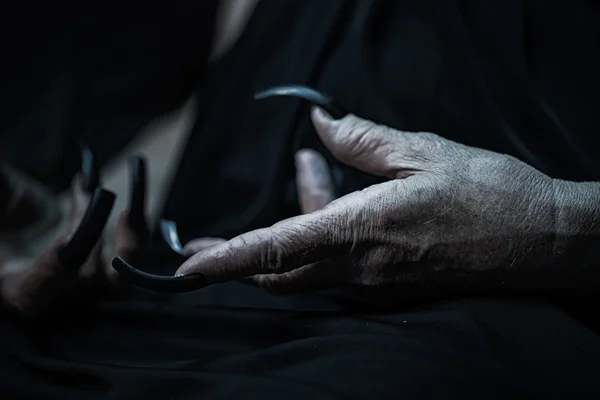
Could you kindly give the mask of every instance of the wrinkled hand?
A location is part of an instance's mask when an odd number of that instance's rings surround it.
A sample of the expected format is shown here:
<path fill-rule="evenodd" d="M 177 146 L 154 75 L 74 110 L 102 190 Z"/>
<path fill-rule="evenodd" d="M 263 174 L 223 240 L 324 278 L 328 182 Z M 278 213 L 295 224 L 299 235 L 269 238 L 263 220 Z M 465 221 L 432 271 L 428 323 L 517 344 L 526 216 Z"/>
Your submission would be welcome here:
<path fill-rule="evenodd" d="M 177 275 L 200 273 L 214 283 L 249 277 L 263 287 L 275 292 L 288 293 L 349 283 L 370 286 L 405 284 L 433 284 L 446 275 L 462 277 L 489 271 L 498 272 L 539 267 L 551 261 L 554 256 L 556 213 L 553 179 L 512 157 L 455 143 L 432 133 L 399 131 L 350 115 L 335 121 L 317 107 L 312 114 L 313 123 L 322 141 L 338 160 L 371 174 L 388 177 L 389 181 L 355 192 L 331 202 L 322 209 L 282 221 L 268 228 L 248 232 L 229 241 L 205 246 L 188 245 L 190 252 L 199 251 L 178 268 Z"/>
<path fill-rule="evenodd" d="M 75 178 L 70 189 L 56 196 L 47 190 L 40 184 L 6 165 L 0 167 L 0 242 L 0 293 L 4 306 L 20 314 L 30 316 L 40 315 L 52 310 L 63 309 L 92 300 L 110 286 L 112 275 L 108 275 L 109 267 L 102 257 L 102 248 L 110 241 L 116 241 L 120 256 L 131 258 L 137 237 L 128 225 L 125 211 L 120 217 L 116 238 L 101 238 L 84 263 L 75 267 L 61 264 L 58 258 L 59 251 L 72 237 L 86 213 L 91 196 L 83 188 L 83 181 L 81 175 Z"/>

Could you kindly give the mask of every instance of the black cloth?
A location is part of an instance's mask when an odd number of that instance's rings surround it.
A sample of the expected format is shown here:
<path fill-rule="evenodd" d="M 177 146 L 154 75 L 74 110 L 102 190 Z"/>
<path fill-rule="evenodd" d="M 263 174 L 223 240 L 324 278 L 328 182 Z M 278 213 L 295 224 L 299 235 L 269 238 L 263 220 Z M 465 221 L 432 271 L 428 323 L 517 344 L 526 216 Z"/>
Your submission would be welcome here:
<path fill-rule="evenodd" d="M 217 65 L 212 65 L 197 90 L 199 115 L 163 214 L 177 221 L 184 241 L 202 235 L 229 237 L 250 229 L 263 227 L 300 211 L 287 192 L 293 180 L 292 138 L 299 133 L 303 145 L 321 149 L 310 124 L 307 105 L 292 99 L 252 101 L 253 91 L 281 83 L 302 83 L 325 90 L 354 113 L 400 129 L 432 131 L 456 141 L 514 155 L 554 177 L 576 180 L 600 180 L 595 112 L 599 108 L 598 5 L 587 1 L 535 1 L 385 0 L 375 1 L 313 0 L 295 1 L 261 0 L 240 41 Z M 101 302 L 96 313 L 73 326 L 58 320 L 42 329 L 3 316 L 0 320 L 0 393 L 17 398 L 103 399 L 160 398 L 418 398 L 597 398 L 600 391 L 600 337 L 587 325 L 559 307 L 543 299 L 513 298 L 467 298 L 421 303 L 398 298 L 387 306 L 353 290 L 335 290 L 286 298 L 273 297 L 251 287 L 232 282 L 185 295 L 163 295 L 132 289 L 121 297 Z M 168 274 L 179 261 L 157 237 L 144 265 Z M 156 111 L 149 100 L 140 99 L 139 114 L 91 108 L 100 117 L 112 118 L 133 133 L 131 122 Z M 344 193 L 371 184 L 375 179 L 342 166 Z M 180 83 L 180 75 L 155 70 L 160 82 Z M 178 65 L 198 55 L 190 48 L 179 48 Z M 110 129 L 99 124 L 94 132 L 110 137 Z M 119 71 L 120 59 L 109 65 Z"/>
<path fill-rule="evenodd" d="M 174 0 L 167 6 L 158 2 L 141 6 L 127 2 L 107 2 L 97 6 L 59 2 L 30 4 L 21 2 L 5 2 L 0 18 L 1 83 L 0 156 L 56 190 L 67 188 L 79 163 L 78 145 L 83 142 L 92 148 L 99 164 L 103 164 L 119 149 L 128 144 L 138 130 L 152 118 L 172 110 L 188 98 L 202 78 L 210 51 L 217 0 L 194 1 Z"/>

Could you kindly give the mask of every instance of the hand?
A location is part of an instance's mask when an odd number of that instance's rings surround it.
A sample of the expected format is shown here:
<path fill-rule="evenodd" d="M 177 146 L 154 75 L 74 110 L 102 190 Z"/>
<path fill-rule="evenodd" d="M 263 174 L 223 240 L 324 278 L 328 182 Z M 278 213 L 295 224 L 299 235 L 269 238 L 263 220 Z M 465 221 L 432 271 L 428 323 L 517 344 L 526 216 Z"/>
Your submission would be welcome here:
<path fill-rule="evenodd" d="M 455 143 L 432 133 L 399 131 L 350 115 L 335 121 L 318 108 L 313 110 L 312 119 L 318 134 L 326 146 L 338 160 L 371 174 L 388 177 L 389 181 L 353 193 L 333 201 L 320 210 L 282 221 L 268 228 L 252 231 L 202 250 L 181 265 L 176 274 L 181 275 L 200 273 L 213 283 L 264 275 L 256 280 L 261 286 L 276 292 L 289 293 L 349 283 L 370 286 L 379 286 L 409 283 L 434 284 L 446 276 L 465 278 L 485 272 L 499 273 L 539 267 L 551 262 L 554 256 L 556 214 L 554 180 L 513 157 Z"/>
<path fill-rule="evenodd" d="M 86 304 L 109 287 L 108 266 L 103 261 L 101 254 L 107 240 L 100 240 L 82 265 L 64 265 L 59 260 L 59 251 L 72 237 L 86 213 L 91 196 L 84 190 L 82 176 L 76 177 L 70 190 L 55 196 L 38 183 L 6 165 L 0 167 L 0 233 L 0 294 L 5 306 L 21 315 L 34 316 L 58 309 L 65 310 L 70 306 Z M 119 227 L 117 231 L 116 246 L 120 255 L 130 259 L 138 237 L 128 224 L 126 211 L 119 217 Z"/>

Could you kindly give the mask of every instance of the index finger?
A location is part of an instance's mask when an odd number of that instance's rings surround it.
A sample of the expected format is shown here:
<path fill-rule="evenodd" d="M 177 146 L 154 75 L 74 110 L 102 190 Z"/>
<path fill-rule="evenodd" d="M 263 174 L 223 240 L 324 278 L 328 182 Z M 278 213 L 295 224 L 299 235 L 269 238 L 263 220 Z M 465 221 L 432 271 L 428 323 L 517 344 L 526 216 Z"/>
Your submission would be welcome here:
<path fill-rule="evenodd" d="M 175 275 L 202 274 L 212 283 L 235 280 L 259 274 L 286 272 L 327 257 L 332 251 L 333 239 L 339 228 L 332 217 L 331 211 L 321 210 L 316 212 L 295 217 L 284 220 L 270 227 L 256 230 L 242 234 L 224 243 L 215 245 L 197 253 L 181 265 Z"/>

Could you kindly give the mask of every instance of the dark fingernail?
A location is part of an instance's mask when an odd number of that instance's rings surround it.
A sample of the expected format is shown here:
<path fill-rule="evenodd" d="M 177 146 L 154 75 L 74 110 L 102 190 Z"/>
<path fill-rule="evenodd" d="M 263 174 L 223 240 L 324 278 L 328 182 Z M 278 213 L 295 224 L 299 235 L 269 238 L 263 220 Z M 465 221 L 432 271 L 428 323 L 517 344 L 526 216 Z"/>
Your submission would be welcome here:
<path fill-rule="evenodd" d="M 146 195 L 146 163 L 144 157 L 139 154 L 135 154 L 130 157 L 129 163 L 130 173 L 130 204 L 129 208 L 128 221 L 131 227 L 137 231 L 143 231 L 147 230 L 147 223 L 145 215 Z"/>
<path fill-rule="evenodd" d="M 265 99 L 270 97 L 283 96 L 299 98 L 308 101 L 314 105 L 321 107 L 327 112 L 331 119 L 342 119 L 347 113 L 344 108 L 338 104 L 328 95 L 312 88 L 300 85 L 284 85 L 270 88 L 256 93 L 254 97 L 255 100 Z"/>
<path fill-rule="evenodd" d="M 178 235 L 177 227 L 176 222 L 164 219 L 160 219 L 160 227 L 162 236 L 165 241 L 173 251 L 183 256 L 185 252 Z"/>
<path fill-rule="evenodd" d="M 69 268 L 79 268 L 87 259 L 92 250 L 100 238 L 113 207 L 115 199 L 114 193 L 97 187 L 94 193 L 85 214 L 76 231 L 69 242 L 61 249 L 58 256 L 60 263 Z"/>
<path fill-rule="evenodd" d="M 89 193 L 93 193 L 95 189 L 100 186 L 100 171 L 93 154 L 91 150 L 85 145 L 81 145 L 81 169 L 83 177 L 83 183 L 82 181 L 83 190 Z"/>
<path fill-rule="evenodd" d="M 176 293 L 188 292 L 200 289 L 210 285 L 205 276 L 201 274 L 192 274 L 184 276 L 164 276 L 147 273 L 134 267 L 126 262 L 122 258 L 113 258 L 112 265 L 122 276 L 133 284 L 140 287 L 157 292 Z"/>

